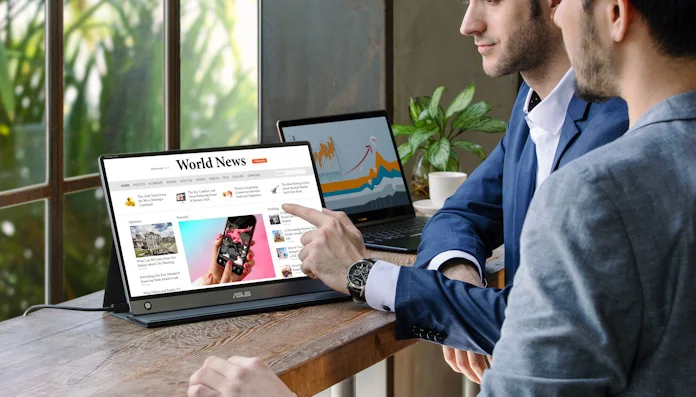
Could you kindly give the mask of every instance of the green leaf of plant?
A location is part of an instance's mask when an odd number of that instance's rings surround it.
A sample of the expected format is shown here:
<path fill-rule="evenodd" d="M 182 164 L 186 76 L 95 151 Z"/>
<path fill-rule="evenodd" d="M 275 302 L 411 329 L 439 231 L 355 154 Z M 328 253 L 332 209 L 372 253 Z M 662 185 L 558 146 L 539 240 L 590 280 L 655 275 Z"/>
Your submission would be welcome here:
<path fill-rule="evenodd" d="M 481 160 L 485 160 L 487 156 L 485 150 L 479 145 L 469 141 L 459 140 L 461 141 L 456 141 L 452 143 L 452 146 L 468 151 L 480 158 Z"/>
<path fill-rule="evenodd" d="M 438 129 L 430 127 L 431 128 L 422 127 L 413 132 L 409 137 L 409 142 L 412 152 L 415 152 L 420 146 L 431 138 L 435 133 Z"/>
<path fill-rule="evenodd" d="M 478 120 L 490 111 L 490 105 L 485 101 L 481 101 L 476 103 L 469 106 L 459 113 L 454 119 L 452 123 L 452 129 L 460 129 L 469 130 L 468 125 L 477 121 Z"/>
<path fill-rule="evenodd" d="M 4 43 L 0 42 L 0 99 L 10 118 L 10 119 L 14 119 L 15 104 L 14 95 L 12 84 L 12 79 L 10 78 L 9 65 L 5 48 Z"/>
<path fill-rule="evenodd" d="M 419 107 L 417 103 L 412 99 L 414 98 L 410 98 L 409 111 L 409 113 L 410 119 L 413 125 L 416 125 L 418 121 L 419 114 L 423 111 Z"/>
<path fill-rule="evenodd" d="M 435 119 L 436 118 L 438 113 L 440 100 L 443 92 L 444 92 L 445 88 L 441 86 L 434 91 L 433 95 L 429 104 L 429 113 L 431 117 L 431 118 Z"/>
<path fill-rule="evenodd" d="M 433 166 L 439 170 L 445 170 L 450 157 L 450 153 L 451 149 L 450 142 L 446 139 L 440 139 L 440 140 L 433 142 L 427 152 L 428 159 Z"/>
<path fill-rule="evenodd" d="M 484 132 L 487 133 L 496 133 L 505 132 L 506 128 L 506 123 L 500 120 L 494 119 L 487 116 L 485 116 L 473 121 L 464 128 L 462 128 L 463 130 Z"/>
<path fill-rule="evenodd" d="M 429 117 L 428 110 L 428 105 L 430 102 L 430 97 L 424 96 L 415 98 L 412 108 L 410 105 L 409 112 L 413 125 L 417 127 L 422 127 L 432 123 L 432 119 Z M 415 112 L 412 115 L 411 112 Z"/>
<path fill-rule="evenodd" d="M 402 163 L 402 165 L 406 163 L 413 156 L 413 152 L 409 143 L 407 142 L 398 146 L 398 153 Z"/>
<path fill-rule="evenodd" d="M 433 119 L 430 116 L 429 111 L 428 109 L 424 109 L 417 119 L 417 121 L 421 122 L 432 123 Z"/>
<path fill-rule="evenodd" d="M 415 102 L 418 107 L 419 111 L 419 113 L 423 111 L 424 109 L 428 109 L 429 105 L 431 101 L 431 97 L 427 96 L 419 96 L 421 97 L 417 97 Z"/>
<path fill-rule="evenodd" d="M 458 172 L 460 171 L 460 165 L 457 154 L 454 150 L 450 150 L 450 157 L 448 161 L 447 166 L 445 171 Z"/>
<path fill-rule="evenodd" d="M 440 132 L 445 132 L 446 122 L 444 110 L 440 107 L 438 107 L 437 115 L 435 119 L 436 122 L 439 128 Z"/>
<path fill-rule="evenodd" d="M 413 126 L 403 125 L 399 125 L 395 124 L 393 125 L 392 126 L 392 132 L 394 136 L 409 135 L 411 135 L 416 129 L 417 128 Z"/>
<path fill-rule="evenodd" d="M 470 104 L 475 92 L 475 84 L 473 83 L 468 87 L 466 88 L 458 94 L 448 108 L 444 118 L 448 119 L 455 113 L 459 112 L 463 110 Z"/>

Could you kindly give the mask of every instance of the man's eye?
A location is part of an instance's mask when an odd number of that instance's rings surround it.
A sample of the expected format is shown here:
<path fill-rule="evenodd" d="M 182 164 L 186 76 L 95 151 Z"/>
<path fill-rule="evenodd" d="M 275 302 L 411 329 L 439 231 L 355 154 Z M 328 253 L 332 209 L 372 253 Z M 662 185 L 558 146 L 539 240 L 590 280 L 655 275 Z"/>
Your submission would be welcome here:
<path fill-rule="evenodd" d="M 500 3 L 500 0 L 482 0 L 484 3 L 489 4 L 496 4 Z M 462 4 L 466 7 L 467 7 L 470 5 L 471 1 L 472 0 L 463 0 Z"/>

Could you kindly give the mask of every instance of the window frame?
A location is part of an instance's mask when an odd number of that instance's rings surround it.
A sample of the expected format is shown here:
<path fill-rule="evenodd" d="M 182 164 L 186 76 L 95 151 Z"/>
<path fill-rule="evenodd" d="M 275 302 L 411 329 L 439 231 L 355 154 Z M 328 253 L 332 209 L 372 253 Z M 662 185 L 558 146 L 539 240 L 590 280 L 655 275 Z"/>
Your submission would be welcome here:
<path fill-rule="evenodd" d="M 102 187 L 99 173 L 87 174 L 75 177 L 65 177 L 64 166 L 64 121 L 63 117 L 64 95 L 64 5 L 62 1 L 45 1 L 44 5 L 45 23 L 45 49 L 46 135 L 46 179 L 43 183 L 0 192 L 0 209 L 45 200 L 45 256 L 44 260 L 45 276 L 45 303 L 59 303 L 65 300 L 64 227 L 64 215 L 66 194 Z M 164 129 L 162 133 L 165 151 L 180 148 L 180 22 L 180 0 L 163 0 L 164 44 Z"/>

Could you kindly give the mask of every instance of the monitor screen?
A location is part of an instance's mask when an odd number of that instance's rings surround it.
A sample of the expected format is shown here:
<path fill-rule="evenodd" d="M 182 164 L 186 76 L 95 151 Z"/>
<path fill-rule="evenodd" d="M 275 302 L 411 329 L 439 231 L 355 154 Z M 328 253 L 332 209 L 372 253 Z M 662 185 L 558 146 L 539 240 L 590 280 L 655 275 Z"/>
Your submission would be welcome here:
<path fill-rule="evenodd" d="M 126 284 L 131 298 L 159 296 L 197 290 L 212 289 L 306 277 L 301 271 L 298 253 L 302 247 L 300 236 L 314 227 L 308 223 L 284 212 L 280 206 L 284 203 L 294 203 L 321 210 L 322 201 L 308 145 L 297 145 L 209 151 L 162 153 L 151 155 L 102 157 L 102 176 L 106 189 L 117 245 L 120 250 Z"/>
<path fill-rule="evenodd" d="M 282 126 L 282 134 L 286 142 L 309 141 L 313 152 L 313 157 L 327 208 L 343 211 L 351 215 L 411 205 L 387 118 L 383 116 L 345 120 Z"/>

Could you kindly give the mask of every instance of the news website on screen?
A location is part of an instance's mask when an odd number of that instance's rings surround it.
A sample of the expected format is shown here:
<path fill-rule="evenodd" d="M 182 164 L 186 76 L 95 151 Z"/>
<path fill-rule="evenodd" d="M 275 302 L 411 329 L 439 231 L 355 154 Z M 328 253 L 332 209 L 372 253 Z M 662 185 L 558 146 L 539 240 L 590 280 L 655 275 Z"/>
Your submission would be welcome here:
<path fill-rule="evenodd" d="M 212 152 L 116 158 L 105 158 L 102 162 L 131 297 L 139 297 L 216 287 L 302 277 L 298 255 L 301 248 L 300 238 L 305 232 L 315 229 L 312 225 L 283 211 L 282 203 L 294 203 L 321 210 L 321 201 L 309 151 L 305 145 Z"/>

